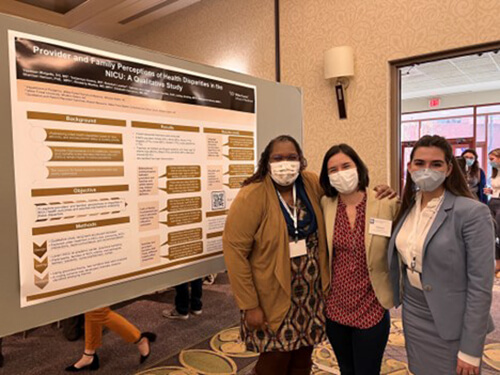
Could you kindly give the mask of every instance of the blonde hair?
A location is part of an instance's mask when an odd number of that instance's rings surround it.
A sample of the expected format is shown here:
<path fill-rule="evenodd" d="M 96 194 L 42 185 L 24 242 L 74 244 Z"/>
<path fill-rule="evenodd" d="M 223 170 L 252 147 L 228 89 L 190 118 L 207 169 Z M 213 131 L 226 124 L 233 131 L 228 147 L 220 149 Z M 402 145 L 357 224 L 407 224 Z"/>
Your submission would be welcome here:
<path fill-rule="evenodd" d="M 500 158 L 500 148 L 496 148 L 489 152 L 488 155 L 493 155 L 498 158 Z M 499 172 L 497 168 L 492 167 L 492 177 L 495 179 Z"/>

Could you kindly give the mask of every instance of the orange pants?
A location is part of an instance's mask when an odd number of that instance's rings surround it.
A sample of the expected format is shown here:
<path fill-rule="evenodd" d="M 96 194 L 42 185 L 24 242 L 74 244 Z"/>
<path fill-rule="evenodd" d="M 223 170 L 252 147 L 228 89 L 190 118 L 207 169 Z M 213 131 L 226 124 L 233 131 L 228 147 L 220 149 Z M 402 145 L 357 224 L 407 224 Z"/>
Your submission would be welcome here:
<path fill-rule="evenodd" d="M 101 346 L 102 342 L 102 336 L 103 326 L 105 326 L 119 335 L 127 342 L 134 343 L 140 339 L 140 332 L 136 326 L 135 326 L 119 314 L 113 311 L 109 307 L 105 307 L 91 311 L 85 314 L 85 350 L 95 350 Z"/>

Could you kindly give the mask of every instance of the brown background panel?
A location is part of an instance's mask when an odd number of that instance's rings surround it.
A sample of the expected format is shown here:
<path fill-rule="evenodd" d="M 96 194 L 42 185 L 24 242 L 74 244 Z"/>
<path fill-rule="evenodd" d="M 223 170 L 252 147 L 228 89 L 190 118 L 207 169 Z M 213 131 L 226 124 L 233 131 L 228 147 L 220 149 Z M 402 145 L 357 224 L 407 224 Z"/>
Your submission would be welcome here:
<path fill-rule="evenodd" d="M 126 122 L 122 120 L 109 119 L 107 118 L 90 117 L 75 115 L 64 114 L 60 114 L 44 112 L 39 112 L 29 111 L 27 114 L 28 119 L 39 120 L 77 123 L 93 125 L 91 124 L 100 125 L 108 125 L 126 127 Z"/>

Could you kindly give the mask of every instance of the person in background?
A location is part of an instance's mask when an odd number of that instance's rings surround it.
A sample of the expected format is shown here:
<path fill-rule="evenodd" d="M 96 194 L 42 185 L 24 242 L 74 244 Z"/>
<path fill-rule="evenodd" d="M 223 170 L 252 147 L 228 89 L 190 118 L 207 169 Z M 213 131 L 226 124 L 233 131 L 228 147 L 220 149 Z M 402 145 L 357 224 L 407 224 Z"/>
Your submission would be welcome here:
<path fill-rule="evenodd" d="M 392 223 L 396 216 L 398 208 L 397 200 L 382 199 L 377 201 L 374 193 L 369 187 L 369 176 L 367 167 L 355 151 L 347 144 L 339 144 L 330 148 L 324 156 L 320 177 L 320 182 L 326 194 L 321 200 L 326 228 L 331 274 L 330 291 L 326 301 L 326 333 L 334 351 L 342 374 L 380 374 L 383 355 L 390 332 L 390 315 L 388 310 L 394 305 L 392 288 L 388 274 L 387 247 L 391 232 Z"/>
<path fill-rule="evenodd" d="M 483 193 L 490 195 L 489 206 L 496 225 L 496 250 L 495 257 L 496 261 L 495 268 L 495 274 L 497 278 L 500 278 L 500 172 L 499 174 L 500 166 L 500 148 L 496 148 L 490 152 L 488 156 L 492 169 L 491 188 L 485 188 Z"/>
<path fill-rule="evenodd" d="M 217 277 L 217 273 L 213 273 L 215 274 L 210 274 L 204 277 L 203 284 L 206 285 L 212 285 L 214 284 Z"/>
<path fill-rule="evenodd" d="M 463 151 L 461 156 L 465 159 L 466 165 L 466 179 L 470 190 L 474 197 L 481 202 L 487 204 L 487 197 L 484 193 L 484 189 L 486 184 L 486 177 L 484 172 L 479 166 L 478 159 L 478 155 L 474 149 L 467 149 Z"/>
<path fill-rule="evenodd" d="M 67 318 L 61 321 L 61 325 L 64 337 L 69 341 L 75 341 L 79 339 L 82 335 L 84 330 L 84 314 L 79 314 L 79 315 Z"/>
<path fill-rule="evenodd" d="M 66 368 L 65 371 L 70 372 L 78 372 L 86 370 L 97 370 L 100 366 L 99 359 L 96 351 L 102 344 L 102 337 L 103 325 L 119 335 L 127 342 L 136 344 L 140 355 L 140 364 L 144 363 L 150 354 L 150 344 L 156 340 L 156 334 L 149 332 L 145 332 L 141 333 L 135 326 L 119 314 L 113 311 L 108 307 L 104 307 L 89 312 L 85 314 L 85 349 L 81 358 L 74 364 Z"/>
<path fill-rule="evenodd" d="M 486 206 L 474 200 L 453 155 L 451 146 L 443 137 L 426 135 L 417 141 L 411 153 L 401 208 L 388 250 L 389 267 L 396 306 L 403 305 L 402 317 L 409 368 L 414 375 L 477 375 L 480 371 L 480 364 L 486 335 L 493 330 L 493 323 L 489 313 L 492 301 L 494 242 L 494 231 L 492 218 Z"/>
<path fill-rule="evenodd" d="M 315 344 L 322 342 L 325 338 L 324 294 L 329 288 L 329 266 L 325 230 L 320 202 L 323 193 L 316 174 L 304 170 L 307 164 L 298 142 L 287 134 L 272 139 L 262 153 L 256 173 L 246 180 L 230 208 L 223 235 L 223 251 L 233 294 L 241 312 L 241 335 L 247 349 L 260 353 L 254 372 L 258 375 L 309 375 L 312 367 L 311 355 Z M 393 194 L 386 186 L 381 194 Z"/>
<path fill-rule="evenodd" d="M 190 311 L 192 315 L 198 316 L 202 314 L 202 294 L 203 278 L 195 280 L 178 285 L 175 288 L 176 292 L 175 301 L 175 308 L 171 310 L 165 310 L 161 313 L 164 317 L 175 320 L 188 320 Z"/>

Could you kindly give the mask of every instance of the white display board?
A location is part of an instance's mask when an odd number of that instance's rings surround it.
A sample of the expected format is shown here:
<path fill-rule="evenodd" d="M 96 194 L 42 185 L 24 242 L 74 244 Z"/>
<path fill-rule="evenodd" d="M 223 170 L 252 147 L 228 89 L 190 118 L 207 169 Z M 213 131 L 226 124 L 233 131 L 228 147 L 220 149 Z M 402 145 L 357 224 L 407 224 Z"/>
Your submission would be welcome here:
<path fill-rule="evenodd" d="M 21 293 L 21 306 L 40 303 L 85 290 L 186 266 L 222 254 L 222 234 L 228 209 L 243 181 L 254 173 L 256 152 L 256 87 L 78 45 L 10 30 L 9 35 L 10 76 L 15 173 L 17 202 Z"/>

